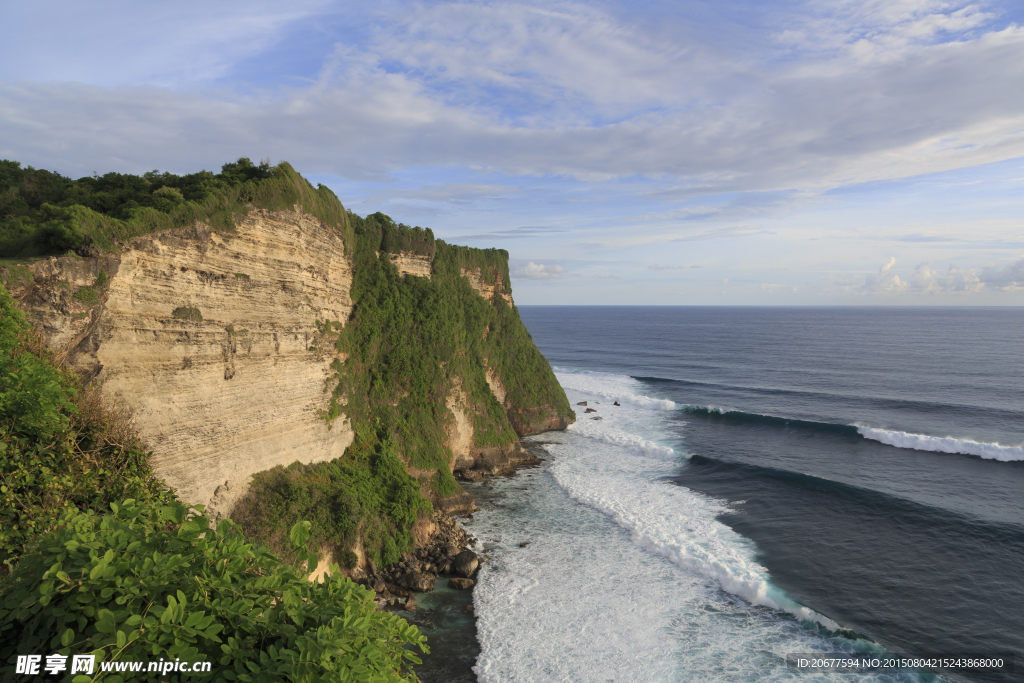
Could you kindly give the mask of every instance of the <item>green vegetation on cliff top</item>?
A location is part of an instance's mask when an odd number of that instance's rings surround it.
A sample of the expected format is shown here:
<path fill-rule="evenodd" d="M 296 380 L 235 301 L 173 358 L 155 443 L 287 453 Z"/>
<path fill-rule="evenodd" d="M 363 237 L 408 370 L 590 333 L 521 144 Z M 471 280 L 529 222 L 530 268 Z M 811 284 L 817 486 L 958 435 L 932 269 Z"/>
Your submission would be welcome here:
<path fill-rule="evenodd" d="M 274 210 L 298 206 L 348 236 L 350 231 L 346 212 L 332 191 L 321 185 L 315 188 L 286 163 L 271 167 L 266 161 L 257 165 L 244 157 L 235 162 L 224 164 L 219 175 L 206 171 L 181 176 L 153 171 L 140 176 L 114 173 L 72 180 L 48 171 L 22 167 L 19 161 L 0 160 L 0 258 L 25 258 L 61 253 L 94 243 L 101 251 L 114 251 L 116 242 L 160 230 L 189 226 L 198 220 L 220 230 L 232 230 L 251 208 Z"/>

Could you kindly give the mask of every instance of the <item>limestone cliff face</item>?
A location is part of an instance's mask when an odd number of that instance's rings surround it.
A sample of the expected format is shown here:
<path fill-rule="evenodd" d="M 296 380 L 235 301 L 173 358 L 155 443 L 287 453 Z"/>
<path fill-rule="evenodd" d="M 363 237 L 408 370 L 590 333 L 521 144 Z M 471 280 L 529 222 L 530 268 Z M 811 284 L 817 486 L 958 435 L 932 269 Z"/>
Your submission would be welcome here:
<path fill-rule="evenodd" d="M 115 257 L 83 260 L 67 257 L 35 263 L 36 283 L 23 293 L 23 306 L 43 328 L 48 342 L 73 367 L 101 381 L 105 396 L 122 399 L 134 409 L 137 429 L 154 453 L 151 460 L 157 474 L 177 489 L 183 500 L 209 505 L 214 516 L 227 513 L 254 473 L 298 460 L 309 463 L 340 457 L 354 436 L 343 419 L 329 429 L 316 413 L 327 405 L 324 385 L 333 356 L 319 349 L 316 320 L 348 320 L 350 312 L 351 267 L 338 234 L 302 212 L 253 212 L 231 233 L 212 232 L 203 225 L 136 238 Z M 97 306 L 76 300 L 70 293 L 92 283 L 102 268 L 111 281 Z"/>
<path fill-rule="evenodd" d="M 156 472 L 188 502 L 205 505 L 214 518 L 229 514 L 255 473 L 294 462 L 315 463 L 340 458 L 355 436 L 344 414 L 329 428 L 321 416 L 331 398 L 326 386 L 334 360 L 345 361 L 319 332 L 318 321 L 349 322 L 352 311 L 352 263 L 340 232 L 297 208 L 291 211 L 252 210 L 230 231 L 214 231 L 205 225 L 150 234 L 121 244 L 118 255 L 50 258 L 32 265 L 32 278 L 5 281 L 58 356 L 82 374 L 101 383 L 105 396 L 133 408 L 138 431 L 153 453 L 151 462 Z M 453 455 L 449 466 L 459 478 L 470 481 L 505 473 L 536 459 L 515 442 L 500 446 L 477 447 L 473 430 L 474 407 L 457 384 L 446 404 L 454 418 L 447 437 Z M 487 372 L 487 382 L 519 436 L 565 427 L 570 419 L 541 407 L 513 405 L 494 372 Z M 404 251 L 390 256 L 402 276 L 432 277 L 432 257 Z M 480 268 L 460 271 L 482 298 L 512 300 L 499 274 L 495 285 L 485 283 Z M 473 499 L 464 492 L 435 503 L 452 512 L 473 510 Z M 414 476 L 432 473 L 409 470 Z"/>
<path fill-rule="evenodd" d="M 465 394 L 457 385 L 447 400 L 447 407 L 455 418 L 448 432 L 448 445 L 452 452 L 450 468 L 457 479 L 464 481 L 476 481 L 495 476 L 510 474 L 518 467 L 539 462 L 537 458 L 521 447 L 518 441 L 502 446 L 477 446 L 475 442 L 472 415 L 473 406 L 469 405 Z M 473 509 L 472 500 L 467 501 L 460 499 L 446 502 L 441 506 L 451 510 Z M 497 397 L 500 403 L 504 401 L 504 395 Z"/>
<path fill-rule="evenodd" d="M 402 252 L 392 256 L 392 261 L 402 275 L 412 275 L 422 277 L 431 278 L 432 262 L 429 256 L 408 252 Z"/>
<path fill-rule="evenodd" d="M 491 285 L 486 283 L 482 276 L 480 267 L 472 269 L 464 267 L 461 270 L 463 277 L 467 278 L 474 289 L 484 298 L 490 300 L 497 294 L 504 298 L 509 305 L 514 304 L 511 294 L 506 292 L 501 275 L 497 275 L 495 284 Z"/>

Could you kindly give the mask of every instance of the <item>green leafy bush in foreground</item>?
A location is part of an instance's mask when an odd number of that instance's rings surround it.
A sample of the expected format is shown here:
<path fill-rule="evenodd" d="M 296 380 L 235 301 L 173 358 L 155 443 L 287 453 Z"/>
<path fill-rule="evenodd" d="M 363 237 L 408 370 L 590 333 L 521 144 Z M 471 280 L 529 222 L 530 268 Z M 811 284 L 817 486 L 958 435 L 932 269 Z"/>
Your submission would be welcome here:
<path fill-rule="evenodd" d="M 119 683 L 123 678 L 115 673 L 102 673 L 101 662 L 160 661 L 211 662 L 209 673 L 130 673 L 123 681 L 415 681 L 410 665 L 420 661 L 410 647 L 427 653 L 426 638 L 400 617 L 374 609 L 373 593 L 335 573 L 323 584 L 310 583 L 303 572 L 280 562 L 266 547 L 249 544 L 232 522 L 223 519 L 214 530 L 205 516 L 189 516 L 185 505 L 152 506 L 130 500 L 110 506 L 114 513 L 101 516 L 92 511 L 66 513 L 59 526 L 30 547 L 0 591 L 0 679 L 13 680 L 16 654 L 95 654 L 97 678 L 67 674 L 64 680 L 79 683 L 95 679 Z M 316 557 L 301 550 L 308 543 L 309 522 L 292 527 L 290 542 L 302 560 L 315 569 Z"/>
<path fill-rule="evenodd" d="M 32 537 L 52 529 L 66 510 L 106 509 L 110 503 L 128 498 L 165 501 L 174 500 L 174 494 L 153 476 L 145 449 L 132 430 L 126 413 L 103 405 L 97 388 L 84 386 L 75 374 L 59 369 L 6 290 L 0 286 L 0 575 L 7 573 Z"/>

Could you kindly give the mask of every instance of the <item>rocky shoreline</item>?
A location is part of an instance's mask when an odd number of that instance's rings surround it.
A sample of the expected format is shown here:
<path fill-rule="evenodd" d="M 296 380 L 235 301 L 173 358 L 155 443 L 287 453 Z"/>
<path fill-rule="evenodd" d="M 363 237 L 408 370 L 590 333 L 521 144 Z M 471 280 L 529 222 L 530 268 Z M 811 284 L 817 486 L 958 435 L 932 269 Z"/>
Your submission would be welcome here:
<path fill-rule="evenodd" d="M 476 639 L 476 624 L 473 601 L 473 589 L 480 566 L 487 562 L 489 548 L 478 554 L 474 549 L 480 547 L 476 538 L 461 527 L 459 518 L 472 520 L 472 513 L 455 516 L 439 509 L 431 518 L 435 531 L 428 544 L 402 556 L 401 561 L 388 568 L 379 569 L 369 564 L 366 576 L 353 580 L 375 591 L 378 609 L 403 613 L 403 617 L 420 628 L 429 639 L 431 654 L 422 657 L 423 665 L 416 668 L 417 674 L 424 683 L 469 683 L 478 679 L 472 669 L 480 652 Z M 541 465 L 546 454 L 541 447 L 545 442 L 525 443 L 516 467 L 502 467 L 501 478 L 514 477 L 519 469 L 529 469 Z M 482 506 L 486 508 L 493 497 L 483 492 L 490 490 L 490 477 L 474 483 Z"/>
<path fill-rule="evenodd" d="M 474 584 L 472 577 L 481 565 L 487 561 L 486 556 L 477 555 L 471 548 L 477 540 L 465 532 L 455 519 L 444 511 L 437 511 L 430 521 L 437 527 L 428 545 L 418 548 L 415 552 L 403 554 L 399 562 L 387 568 L 377 569 L 370 561 L 368 575 L 355 581 L 376 592 L 379 609 L 415 611 L 417 603 L 415 593 L 432 593 L 437 579 L 448 575 L 447 587 L 459 590 L 469 590 Z"/>

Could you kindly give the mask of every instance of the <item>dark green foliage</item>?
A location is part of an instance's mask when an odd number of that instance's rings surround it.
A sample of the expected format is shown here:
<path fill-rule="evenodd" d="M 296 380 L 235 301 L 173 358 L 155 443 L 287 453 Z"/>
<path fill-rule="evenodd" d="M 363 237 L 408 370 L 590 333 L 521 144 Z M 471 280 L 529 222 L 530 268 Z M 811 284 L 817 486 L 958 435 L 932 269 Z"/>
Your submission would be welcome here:
<path fill-rule="evenodd" d="M 297 462 L 286 468 L 279 466 L 254 476 L 249 492 L 236 507 L 232 516 L 249 534 L 265 542 L 288 558 L 286 532 L 298 519 L 311 521 L 310 547 L 314 550 L 329 549 L 337 557 L 362 540 L 367 553 L 379 565 L 387 565 L 397 561 L 402 553 L 411 549 L 412 538 L 411 531 L 419 513 L 430 514 L 430 503 L 421 496 L 418 482 L 407 473 L 389 440 L 378 441 L 374 435 L 359 435 L 344 457 L 330 462 L 306 465 Z"/>
<path fill-rule="evenodd" d="M 66 510 L 107 507 L 110 502 L 130 497 L 147 500 L 170 500 L 174 496 L 154 478 L 144 449 L 130 431 L 124 418 L 101 407 L 97 389 L 83 386 L 76 375 L 55 368 L 49 355 L 6 290 L 0 287 L 0 564 L 0 574 L 13 564 L 32 535 L 51 529 Z"/>
<path fill-rule="evenodd" d="M 379 247 L 380 251 L 396 254 L 403 252 L 410 252 L 431 257 L 435 254 L 435 240 L 431 230 L 418 227 L 412 228 L 403 224 L 395 224 L 391 218 L 383 213 L 378 212 L 365 218 L 363 231 L 374 231 L 379 229 L 381 237 Z M 376 225 L 370 227 L 371 223 Z"/>
<path fill-rule="evenodd" d="M 342 551 L 339 561 L 339 564 L 345 568 L 352 569 L 356 567 L 358 563 L 358 555 L 354 552 L 350 550 Z"/>
<path fill-rule="evenodd" d="M 95 654 L 98 662 L 176 660 L 211 663 L 210 673 L 140 673 L 123 677 L 129 681 L 154 681 L 416 681 L 410 665 L 419 662 L 413 648 L 426 653 L 425 637 L 400 617 L 375 609 L 373 593 L 335 573 L 323 583 L 312 583 L 304 576 L 317 562 L 301 549 L 309 542 L 309 523 L 298 523 L 290 530 L 289 541 L 301 561 L 310 562 L 304 570 L 281 563 L 267 548 L 250 544 L 230 521 L 224 519 L 213 530 L 205 516 L 189 517 L 184 504 L 146 505 L 130 500 L 109 506 L 113 514 L 71 511 L 62 518 L 59 528 L 39 538 L 0 589 L 0 670 L 3 680 L 15 680 L 13 655 L 26 653 Z M 93 677 L 67 675 L 64 680 L 84 683 Z M 96 677 L 113 682 L 123 680 L 117 675 Z"/>
<path fill-rule="evenodd" d="M 172 312 L 172 317 L 193 322 L 202 322 L 203 318 L 200 309 L 195 307 L 182 306 L 175 308 Z"/>
<path fill-rule="evenodd" d="M 3 273 L 3 285 L 9 288 L 15 288 L 20 286 L 32 284 L 34 280 L 33 272 L 27 266 L 17 263 L 9 263 L 6 267 L 6 273 Z M 63 281 L 66 289 L 67 282 Z"/>
<path fill-rule="evenodd" d="M 99 274 L 95 280 L 93 285 L 97 290 L 102 291 L 105 289 L 109 281 L 109 279 L 105 270 L 101 270 Z"/>
<path fill-rule="evenodd" d="M 432 279 L 400 275 L 382 246 L 392 224 L 389 218 L 376 215 L 361 221 L 355 217 L 357 240 L 354 258 L 352 296 L 355 306 L 352 319 L 339 333 L 335 346 L 350 356 L 344 366 L 337 365 L 333 407 L 325 417 L 340 414 L 342 395 L 348 399 L 344 411 L 356 427 L 373 424 L 376 430 L 389 435 L 410 466 L 433 473 L 449 467 L 451 452 L 445 445 L 451 415 L 445 403 L 457 381 L 475 409 L 476 445 L 504 445 L 516 440 L 502 408 L 486 385 L 484 333 L 493 314 L 491 305 L 476 294 L 457 269 L 436 270 Z M 443 241 L 428 245 L 441 256 Z"/>
<path fill-rule="evenodd" d="M 73 298 L 88 306 L 92 306 L 99 302 L 99 298 L 95 289 L 91 286 L 86 285 L 79 289 L 73 296 Z"/>
<path fill-rule="evenodd" d="M 481 277 L 487 284 L 493 285 L 500 279 L 503 286 L 499 291 L 511 294 L 508 265 L 509 253 L 503 249 L 478 249 L 462 246 L 448 244 L 438 239 L 439 250 L 434 262 L 434 268 L 435 272 L 460 273 L 463 268 L 473 271 L 479 269 Z"/>
<path fill-rule="evenodd" d="M 387 216 L 376 214 L 363 219 L 351 215 L 356 235 L 352 296 L 355 304 L 352 319 L 345 326 L 327 321 L 323 333 L 336 335 L 336 349 L 349 354 L 346 363 L 335 363 L 333 401 L 323 416 L 329 421 L 344 413 L 358 431 L 387 435 L 411 467 L 429 480 L 428 492 L 437 500 L 460 492 L 450 470 L 452 454 L 446 444 L 451 418 L 446 402 L 458 389 L 465 393 L 472 416 L 475 446 L 504 446 L 517 440 L 504 410 L 486 382 L 487 367 L 491 368 L 507 388 L 513 407 L 548 406 L 561 415 L 571 415 L 570 407 L 548 364 L 532 342 L 515 309 L 499 296 L 490 302 L 479 295 L 463 275 L 463 269 L 481 269 L 481 278 L 492 283 L 502 281 L 498 291 L 508 291 L 507 253 L 497 250 L 475 250 L 445 244 L 441 241 L 421 242 L 433 235 L 396 226 Z M 432 278 L 402 277 L 392 263 L 385 246 L 389 233 L 417 235 L 424 253 L 434 252 Z"/>
<path fill-rule="evenodd" d="M 244 273 L 234 273 L 234 277 L 237 279 L 249 280 L 251 279 L 249 275 Z"/>
<path fill-rule="evenodd" d="M 0 257 L 47 255 L 78 249 L 88 236 L 101 250 L 114 251 L 116 241 L 164 229 L 187 226 L 199 221 L 218 229 L 229 230 L 252 208 L 291 209 L 297 205 L 349 237 L 350 228 L 345 210 L 332 192 L 324 186 L 314 188 L 286 163 L 271 167 L 267 161 L 257 165 L 242 157 L 236 162 L 225 164 L 218 175 L 206 171 L 180 176 L 155 171 L 139 176 L 113 173 L 73 180 L 30 167 L 22 169 L 19 162 L 0 160 Z"/>

